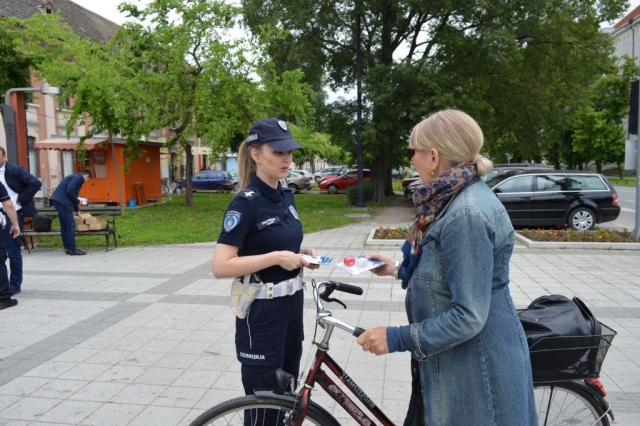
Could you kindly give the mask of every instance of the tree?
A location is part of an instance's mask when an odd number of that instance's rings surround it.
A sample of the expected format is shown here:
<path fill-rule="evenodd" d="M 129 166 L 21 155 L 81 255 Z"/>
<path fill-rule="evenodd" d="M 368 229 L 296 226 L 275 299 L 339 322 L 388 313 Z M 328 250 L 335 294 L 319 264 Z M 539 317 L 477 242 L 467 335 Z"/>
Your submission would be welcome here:
<path fill-rule="evenodd" d="M 516 135 L 518 144 L 514 150 L 518 157 L 541 157 L 550 142 L 566 130 L 568 119 L 562 113 L 568 107 L 574 110 L 586 99 L 582 91 L 601 74 L 606 65 L 611 46 L 607 36 L 599 32 L 599 22 L 619 16 L 627 5 L 624 0 L 584 1 L 517 0 L 510 3 L 436 0 L 431 2 L 379 0 L 349 2 L 274 0 L 242 0 L 246 24 L 257 34 L 266 23 L 281 28 L 283 36 L 270 41 L 268 50 L 278 67 L 285 69 L 299 63 L 315 87 L 326 82 L 332 90 L 350 91 L 355 86 L 355 16 L 360 13 L 363 20 L 363 92 L 365 101 L 363 138 L 365 161 L 372 169 L 373 202 L 382 202 L 391 191 L 389 168 L 402 164 L 404 150 L 412 126 L 429 114 L 446 107 L 455 107 L 469 112 L 483 127 L 487 141 L 486 149 L 494 158 L 502 154 L 499 142 Z M 328 114 L 323 130 L 350 151 L 354 151 L 355 102 L 341 100 L 334 111 Z M 526 33 L 534 33 L 537 39 L 526 46 L 516 40 Z"/>
<path fill-rule="evenodd" d="M 113 47 L 136 71 L 135 78 L 149 88 L 149 102 L 145 107 L 147 122 L 158 128 L 170 127 L 175 135 L 167 142 L 168 146 L 179 145 L 186 155 L 187 169 L 186 205 L 192 206 L 191 177 L 193 166 L 192 143 L 197 137 L 211 147 L 213 155 L 222 155 L 238 142 L 238 135 L 245 135 L 253 121 L 268 116 L 284 116 L 305 129 L 312 120 L 311 107 L 313 92 L 301 82 L 303 74 L 295 69 L 278 74 L 270 63 L 264 60 L 260 46 L 241 39 L 232 39 L 230 34 L 238 17 L 239 9 L 220 0 L 154 0 L 142 9 L 133 4 L 122 4 L 119 9 L 137 21 L 124 24 L 114 40 Z"/>
<path fill-rule="evenodd" d="M 584 157 L 586 161 L 594 161 L 598 172 L 602 172 L 602 163 L 616 163 L 619 167 L 624 160 L 625 144 L 626 136 L 621 122 L 623 118 L 627 114 L 630 95 L 630 84 L 640 72 L 640 68 L 635 64 L 635 60 L 625 56 L 620 67 L 612 66 L 608 73 L 599 78 L 590 88 L 590 104 L 577 111 L 575 118 L 575 131 L 573 137 L 573 150 Z"/>
<path fill-rule="evenodd" d="M 141 85 L 139 81 L 134 79 L 132 69 L 118 57 L 111 54 L 107 46 L 83 39 L 76 35 L 70 26 L 63 22 L 58 14 L 37 14 L 26 20 L 12 20 L 13 25 L 20 28 L 20 37 L 23 41 L 18 50 L 34 64 L 33 70 L 42 79 L 55 86 L 63 88 L 63 96 L 73 99 L 67 119 L 67 137 L 73 132 L 75 124 L 90 121 L 91 125 L 87 134 L 81 137 L 77 151 L 80 161 L 86 153 L 83 149 L 84 140 L 106 132 L 113 153 L 115 149 L 112 138 L 117 135 L 126 138 L 127 144 L 124 154 L 128 161 L 124 165 L 126 171 L 129 161 L 139 158 L 142 153 L 138 146 L 138 140 L 152 130 L 145 121 L 143 107 L 148 96 L 148 87 Z M 115 155 L 113 155 L 118 189 L 118 200 L 124 214 L 123 192 L 119 168 Z"/>
<path fill-rule="evenodd" d="M 8 89 L 19 87 L 29 87 L 30 85 L 28 70 L 33 65 L 30 58 L 23 55 L 15 48 L 20 44 L 19 34 L 10 28 L 7 21 L 0 17 L 0 40 L 2 43 L 0 47 L 0 70 L 3 70 L 0 74 L 0 94 L 4 95 Z"/>

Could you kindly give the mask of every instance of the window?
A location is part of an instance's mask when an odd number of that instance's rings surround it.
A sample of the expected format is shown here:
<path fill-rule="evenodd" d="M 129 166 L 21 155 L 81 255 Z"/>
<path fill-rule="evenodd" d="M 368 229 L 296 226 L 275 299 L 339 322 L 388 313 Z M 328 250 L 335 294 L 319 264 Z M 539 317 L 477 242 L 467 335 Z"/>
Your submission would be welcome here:
<path fill-rule="evenodd" d="M 207 172 L 199 172 L 192 176 L 192 180 L 202 180 L 207 179 Z"/>
<path fill-rule="evenodd" d="M 569 190 L 569 184 L 565 176 L 557 175 L 546 175 L 542 176 L 537 176 L 537 192 L 552 192 L 565 191 Z"/>
<path fill-rule="evenodd" d="M 494 189 L 494 192 L 499 193 L 511 193 L 532 192 L 531 185 L 533 180 L 533 176 L 519 176 L 521 177 L 516 177 L 506 180 Z"/>
<path fill-rule="evenodd" d="M 569 177 L 571 189 L 576 190 L 608 190 L 608 188 L 599 176 L 595 175 L 574 175 Z"/>

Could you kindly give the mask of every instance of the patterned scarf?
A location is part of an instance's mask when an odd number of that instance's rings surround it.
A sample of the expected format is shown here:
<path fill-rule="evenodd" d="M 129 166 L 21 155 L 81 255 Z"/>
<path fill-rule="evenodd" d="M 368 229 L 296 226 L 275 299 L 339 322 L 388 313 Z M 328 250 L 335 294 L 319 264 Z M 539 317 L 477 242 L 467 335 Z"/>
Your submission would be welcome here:
<path fill-rule="evenodd" d="M 415 191 L 412 197 L 416 211 L 416 220 L 412 228 L 409 233 L 407 240 L 411 248 L 411 255 L 415 257 L 420 257 L 420 244 L 430 223 L 434 221 L 437 215 L 442 209 L 451 199 L 455 195 L 475 178 L 477 173 L 475 165 L 469 165 L 466 163 L 449 169 L 434 179 L 428 182 Z"/>

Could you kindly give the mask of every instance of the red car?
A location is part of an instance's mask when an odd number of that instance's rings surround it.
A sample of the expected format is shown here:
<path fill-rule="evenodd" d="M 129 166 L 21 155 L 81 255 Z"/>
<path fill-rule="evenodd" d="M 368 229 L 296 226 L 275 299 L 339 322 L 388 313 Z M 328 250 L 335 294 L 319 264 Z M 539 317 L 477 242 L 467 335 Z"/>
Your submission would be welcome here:
<path fill-rule="evenodd" d="M 415 171 L 411 173 L 409 177 L 402 180 L 402 184 L 403 190 L 410 184 L 420 179 L 418 172 Z"/>
<path fill-rule="evenodd" d="M 352 169 L 342 175 L 337 177 L 333 177 L 323 178 L 319 183 L 319 189 L 328 191 L 330 193 L 334 194 L 341 190 L 345 190 L 353 186 L 357 186 L 358 181 L 357 176 L 357 169 Z M 363 169 L 363 180 L 369 180 L 370 176 L 370 169 Z"/>

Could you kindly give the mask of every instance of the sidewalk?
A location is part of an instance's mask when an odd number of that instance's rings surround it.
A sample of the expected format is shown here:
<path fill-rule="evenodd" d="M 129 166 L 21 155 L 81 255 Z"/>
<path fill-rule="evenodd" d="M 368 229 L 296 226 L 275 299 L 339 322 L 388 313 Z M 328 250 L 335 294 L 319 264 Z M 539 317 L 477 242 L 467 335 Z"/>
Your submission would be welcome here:
<path fill-rule="evenodd" d="M 18 306 L 0 312 L 0 426 L 47 425 L 188 425 L 192 419 L 216 403 L 242 394 L 238 362 L 234 355 L 234 317 L 228 306 L 229 280 L 213 280 L 209 267 L 215 244 L 188 245 L 117 249 L 110 252 L 92 250 L 84 257 L 65 256 L 61 250 L 37 250 L 24 254 L 25 282 Z M 600 320 L 618 332 L 604 364 L 602 378 L 619 425 L 636 425 L 640 416 L 640 272 L 637 252 L 615 251 L 530 250 L 519 247 L 511 261 L 512 294 L 517 306 L 522 308 L 539 295 L 554 293 L 582 297 Z M 336 329 L 331 354 L 398 425 L 402 422 L 410 389 L 407 353 L 377 357 L 364 353 L 351 337 Z M 403 303 L 404 292 L 392 278 L 363 274 L 353 277 L 333 265 L 306 274 L 306 280 L 330 278 L 363 286 L 364 296 L 343 296 L 348 308 L 333 307 L 337 318 L 364 327 L 404 324 L 406 320 Z M 380 251 L 401 257 L 397 247 L 364 247 L 368 232 L 380 222 L 375 217 L 367 222 L 307 235 L 303 246 L 314 247 L 320 254 L 334 257 L 334 265 L 342 256 Z M 309 343 L 313 339 L 315 309 L 307 291 L 304 366 L 309 360 Z M 342 424 L 352 424 L 341 410 L 333 413 Z M 329 401 L 319 391 L 317 402 Z"/>

